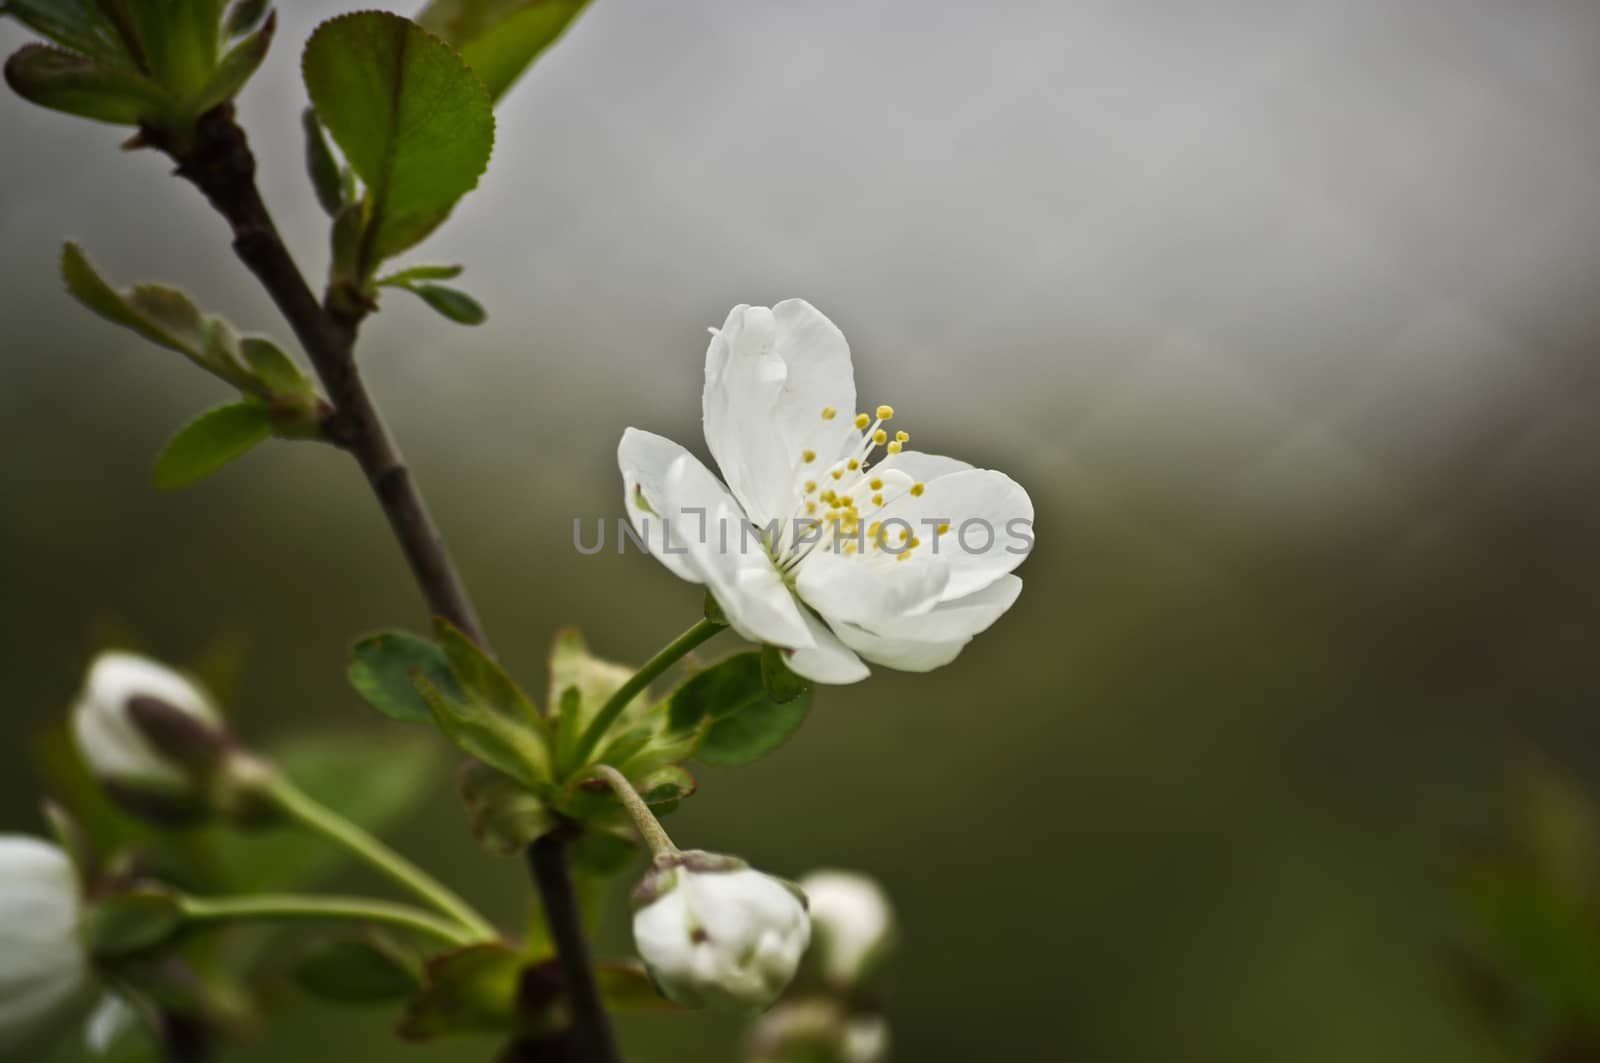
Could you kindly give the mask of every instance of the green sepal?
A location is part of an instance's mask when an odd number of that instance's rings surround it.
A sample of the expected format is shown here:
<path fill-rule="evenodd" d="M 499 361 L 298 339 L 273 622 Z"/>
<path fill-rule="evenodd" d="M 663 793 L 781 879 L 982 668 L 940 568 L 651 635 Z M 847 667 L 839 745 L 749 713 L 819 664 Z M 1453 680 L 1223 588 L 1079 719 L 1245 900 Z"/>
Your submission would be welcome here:
<path fill-rule="evenodd" d="M 421 674 L 413 674 L 412 681 L 429 705 L 436 723 L 449 739 L 464 751 L 534 790 L 548 783 L 550 773 L 548 749 L 541 734 L 527 723 L 508 716 L 469 694 L 461 699 L 450 697 Z"/>
<path fill-rule="evenodd" d="M 468 811 L 471 833 L 485 850 L 496 856 L 517 856 L 532 841 L 553 829 L 557 820 L 537 794 L 507 775 L 479 761 L 468 759 L 461 764 L 457 776 L 458 792 Z"/>
<path fill-rule="evenodd" d="M 187 424 L 170 439 L 156 460 L 153 470 L 153 481 L 158 488 L 169 490 L 187 486 L 214 472 L 225 464 L 240 457 L 272 434 L 273 427 L 271 414 L 267 407 L 253 399 L 213 408 Z"/>
<path fill-rule="evenodd" d="M 388 936 L 370 931 L 360 937 L 347 937 L 321 941 L 309 948 L 296 964 L 293 973 L 296 984 L 310 994 L 338 1003 L 357 1005 L 389 1003 L 407 998 L 422 988 L 421 965 L 414 956 Z"/>
<path fill-rule="evenodd" d="M 372 706 L 391 718 L 404 722 L 433 722 L 434 714 L 414 683 L 413 676 L 420 674 L 449 697 L 460 699 L 462 695 L 443 650 L 429 640 L 401 631 L 390 631 L 365 637 L 353 645 L 346 675 L 352 687 Z"/>
<path fill-rule="evenodd" d="M 142 886 L 108 897 L 90 906 L 85 913 L 79 930 L 90 953 L 99 958 L 115 957 L 139 952 L 158 946 L 172 937 L 184 925 L 185 917 L 181 900 L 171 892 L 155 886 Z"/>
<path fill-rule="evenodd" d="M 782 649 L 767 643 L 761 649 L 761 673 L 764 686 L 770 698 L 777 703 L 786 703 L 803 694 L 809 687 L 808 681 L 797 675 L 787 666 Z"/>
<path fill-rule="evenodd" d="M 239 354 L 262 387 L 263 397 L 282 399 L 301 397 L 315 399 L 316 392 L 308 377 L 284 351 L 271 341 L 258 336 L 245 336 L 238 340 Z"/>

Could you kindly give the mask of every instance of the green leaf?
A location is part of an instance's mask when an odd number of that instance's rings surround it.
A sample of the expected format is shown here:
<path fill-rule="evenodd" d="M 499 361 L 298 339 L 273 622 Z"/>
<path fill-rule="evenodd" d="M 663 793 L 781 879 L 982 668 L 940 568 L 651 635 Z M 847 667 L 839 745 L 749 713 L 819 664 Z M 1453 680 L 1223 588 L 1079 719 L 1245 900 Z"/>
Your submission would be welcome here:
<path fill-rule="evenodd" d="M 413 281 L 442 280 L 452 279 L 463 273 L 464 267 L 458 264 L 444 265 L 423 264 L 402 269 L 378 278 L 374 283 L 378 286 L 408 287 Z"/>
<path fill-rule="evenodd" d="M 507 945 L 495 943 L 470 946 L 432 959 L 425 966 L 424 989 L 409 1002 L 397 1030 L 402 1039 L 421 1042 L 443 1036 L 484 1033 L 506 1034 L 516 1030 L 516 1006 L 525 958 L 519 951 Z"/>
<path fill-rule="evenodd" d="M 768 692 L 763 672 L 761 652 L 748 652 L 732 656 L 691 677 L 671 697 L 668 710 L 669 729 L 672 733 L 700 728 L 704 731 L 695 755 L 706 763 L 730 765 L 747 762 L 777 747 L 801 724 L 810 706 L 810 690 L 805 690 L 785 702 L 774 701 Z"/>
<path fill-rule="evenodd" d="M 458 699 L 461 695 L 444 652 L 433 643 L 409 633 L 394 631 L 376 634 L 362 639 L 353 646 L 347 672 L 348 681 L 367 702 L 389 717 L 404 722 L 433 722 L 433 712 L 413 682 L 413 674 L 420 674 L 449 696 Z"/>
<path fill-rule="evenodd" d="M 77 116 L 120 125 L 161 124 L 172 110 L 172 100 L 161 86 L 134 70 L 108 65 L 106 61 L 40 44 L 27 44 L 7 60 L 4 68 L 5 80 L 17 94 L 35 104 Z"/>
<path fill-rule="evenodd" d="M 473 188 L 489 162 L 494 132 L 492 103 L 482 84 L 458 54 L 442 41 L 405 18 L 378 12 L 360 12 L 325 21 L 310 38 L 303 55 L 303 75 L 316 112 L 367 189 L 367 208 L 359 263 L 362 277 L 367 277 L 379 262 L 420 241 L 443 219 L 458 199 Z"/>
<path fill-rule="evenodd" d="M 154 887 L 139 887 L 127 892 L 116 894 L 91 906 L 84 916 L 81 932 L 91 953 L 100 958 L 138 952 L 156 946 L 171 937 L 182 925 L 185 919 L 180 901 L 170 892 Z"/>
<path fill-rule="evenodd" d="M 249 33 L 258 25 L 266 14 L 271 0 L 235 0 L 224 18 L 223 29 L 225 36 L 232 38 Z"/>
<path fill-rule="evenodd" d="M 586 5 L 587 0 L 431 0 L 417 17 L 419 22 L 459 49 L 469 65 L 479 74 L 493 99 L 498 100 L 534 60 L 558 38 Z"/>
<path fill-rule="evenodd" d="M 129 65 L 130 61 L 125 43 L 120 35 L 91 0 L 8 0 L 0 5 L 0 14 L 10 15 L 52 41 L 69 50 L 109 61 L 109 65 Z"/>
<path fill-rule="evenodd" d="M 224 102 L 233 99 L 259 67 L 269 50 L 276 26 L 276 13 L 272 12 L 259 30 L 251 34 L 224 54 L 204 85 L 185 105 L 186 114 L 197 117 Z"/>
<path fill-rule="evenodd" d="M 769 696 L 776 702 L 785 703 L 799 696 L 810 687 L 807 681 L 790 670 L 784 658 L 783 651 L 769 643 L 761 649 L 761 668 L 763 683 Z"/>
<path fill-rule="evenodd" d="M 756 759 L 781 745 L 802 723 L 810 707 L 811 691 L 807 691 L 788 702 L 780 703 L 767 699 L 747 707 L 735 714 L 715 721 L 706 733 L 695 756 L 705 763 L 721 765 L 737 765 Z"/>
<path fill-rule="evenodd" d="M 434 624 L 435 640 L 444 652 L 454 675 L 468 695 L 514 720 L 542 725 L 542 718 L 529 698 L 499 664 L 483 652 L 481 648 L 445 618 L 436 616 Z"/>
<path fill-rule="evenodd" d="M 139 44 L 141 66 L 150 71 L 152 77 L 179 98 L 188 99 L 198 92 L 217 67 L 224 0 L 184 0 L 180 2 L 119 4 L 135 29 Z"/>
<path fill-rule="evenodd" d="M 331 217 L 337 217 L 347 204 L 340 167 L 327 141 L 321 124 L 313 108 L 307 107 L 302 113 L 302 124 L 305 146 L 305 162 L 307 173 L 320 206 Z"/>
<path fill-rule="evenodd" d="M 419 693 L 427 701 L 436 723 L 449 739 L 464 751 L 527 786 L 536 789 L 548 782 L 550 771 L 548 749 L 541 734 L 526 723 L 507 716 L 468 693 L 465 699 L 454 698 L 446 694 L 419 672 L 411 677 Z"/>
<path fill-rule="evenodd" d="M 155 485 L 162 489 L 174 489 L 186 486 L 210 474 L 228 462 L 239 457 L 270 436 L 272 429 L 270 413 L 265 407 L 255 401 L 242 401 L 210 410 L 183 427 L 168 443 L 156 460 L 153 475 Z"/>
<path fill-rule="evenodd" d="M 468 811 L 472 834 L 483 848 L 496 856 L 514 856 L 520 854 L 529 842 L 551 830 L 555 825 L 555 818 L 536 794 L 505 774 L 475 760 L 466 760 L 458 771 L 458 791 Z"/>
<path fill-rule="evenodd" d="M 399 286 L 418 296 L 439 314 L 462 325 L 479 325 L 487 319 L 486 311 L 478 302 L 464 292 L 446 286 L 433 284 L 409 284 Z"/>
<path fill-rule="evenodd" d="M 313 390 L 308 378 L 289 356 L 272 342 L 262 337 L 247 336 L 239 339 L 239 350 L 245 362 L 271 395 L 280 396 L 304 396 Z"/>
<path fill-rule="evenodd" d="M 406 998 L 421 988 L 421 972 L 407 954 L 396 944 L 381 935 L 371 934 L 362 938 L 344 938 L 321 942 L 311 948 L 294 968 L 295 982 L 311 994 L 339 1003 L 356 1004 L 386 1003 Z"/>

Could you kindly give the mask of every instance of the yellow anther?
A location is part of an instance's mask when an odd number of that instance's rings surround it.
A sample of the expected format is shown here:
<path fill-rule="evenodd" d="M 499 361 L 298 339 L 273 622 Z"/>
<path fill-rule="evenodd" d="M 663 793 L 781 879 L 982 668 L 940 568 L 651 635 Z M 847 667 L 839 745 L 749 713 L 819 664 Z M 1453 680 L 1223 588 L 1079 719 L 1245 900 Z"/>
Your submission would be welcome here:
<path fill-rule="evenodd" d="M 809 448 L 807 448 L 802 451 L 801 455 L 803 463 L 810 463 L 814 461 L 816 457 L 816 452 Z"/>
<path fill-rule="evenodd" d="M 853 502 L 852 496 L 846 495 L 839 498 L 838 503 L 841 507 L 850 507 Z"/>
<path fill-rule="evenodd" d="M 874 491 L 881 490 L 884 482 L 881 478 L 875 477 L 869 481 L 869 485 Z"/>
<path fill-rule="evenodd" d="M 939 524 L 937 530 L 937 534 L 944 534 L 948 532 L 950 527 L 949 522 L 944 522 Z"/>
<path fill-rule="evenodd" d="M 886 449 L 889 454 L 899 454 L 903 448 L 903 444 L 898 441 L 888 442 Z"/>
<path fill-rule="evenodd" d="M 876 412 L 877 419 L 884 421 L 890 420 L 894 415 L 894 410 L 892 406 L 886 404 L 878 406 Z"/>
<path fill-rule="evenodd" d="M 856 544 L 853 542 L 847 542 L 843 548 L 843 553 L 847 556 L 852 555 L 856 550 Z"/>
<path fill-rule="evenodd" d="M 813 480 L 807 480 L 805 483 L 805 493 L 813 493 L 817 488 L 817 483 Z"/>
<path fill-rule="evenodd" d="M 903 429 L 896 432 L 896 441 L 903 443 L 909 441 L 910 437 L 909 433 Z"/>
<path fill-rule="evenodd" d="M 815 514 L 817 507 L 817 503 L 814 501 L 807 501 L 805 505 L 807 514 Z"/>
<path fill-rule="evenodd" d="M 913 549 L 921 545 L 921 541 L 918 537 L 912 536 L 909 541 L 908 547 Z"/>
<path fill-rule="evenodd" d="M 906 560 L 912 555 L 912 551 L 910 549 L 906 549 L 896 555 L 898 561 L 902 561 Z"/>
<path fill-rule="evenodd" d="M 826 421 L 831 421 L 837 416 L 837 409 L 833 406 L 829 405 L 824 407 L 821 412 L 821 418 Z"/>
<path fill-rule="evenodd" d="M 854 421 L 855 427 L 859 430 L 867 428 L 872 419 L 869 415 L 863 412 L 857 414 Z"/>
<path fill-rule="evenodd" d="M 885 443 L 887 439 L 887 432 L 880 428 L 873 433 L 872 439 L 874 443 L 880 445 Z"/>
<path fill-rule="evenodd" d="M 917 482 L 910 487 L 910 494 L 914 497 L 919 497 L 925 492 L 925 483 Z"/>
<path fill-rule="evenodd" d="M 843 470 L 837 468 L 830 471 L 830 474 L 833 479 L 838 480 L 842 478 Z"/>
<path fill-rule="evenodd" d="M 884 504 L 884 499 L 882 493 L 877 493 L 872 496 L 872 501 L 874 505 L 880 506 Z"/>
<path fill-rule="evenodd" d="M 860 464 L 859 460 L 852 458 L 847 463 L 847 468 L 852 471 L 854 471 L 860 468 Z"/>

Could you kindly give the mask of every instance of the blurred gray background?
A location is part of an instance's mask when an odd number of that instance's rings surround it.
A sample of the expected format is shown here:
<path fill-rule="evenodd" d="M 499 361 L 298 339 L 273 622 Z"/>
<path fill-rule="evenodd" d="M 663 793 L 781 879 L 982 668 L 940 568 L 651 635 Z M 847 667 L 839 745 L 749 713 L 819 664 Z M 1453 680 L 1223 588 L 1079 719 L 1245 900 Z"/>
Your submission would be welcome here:
<path fill-rule="evenodd" d="M 839 864 L 878 873 L 896 896 L 907 933 L 891 1008 L 900 1060 L 1488 1060 L 1441 983 L 1437 946 L 1453 930 L 1453 867 L 1461 843 L 1495 823 L 1507 757 L 1541 747 L 1588 779 L 1600 768 L 1595 717 L 1600 368 L 1600 8 L 1586 0 L 975 4 L 599 0 L 503 103 L 489 176 L 411 261 L 459 261 L 491 321 L 463 330 L 394 293 L 361 345 L 366 371 L 460 558 L 500 652 L 534 684 L 554 626 L 579 623 L 599 652 L 639 661 L 694 618 L 700 596 L 647 557 L 575 554 L 570 521 L 621 514 L 614 444 L 632 424 L 696 446 L 705 331 L 735 303 L 808 297 L 852 340 L 863 402 L 892 401 L 919 445 L 1007 470 L 1032 491 L 1039 539 L 1018 607 L 947 670 L 823 692 L 804 731 L 757 767 L 701 771 L 702 790 L 668 824 L 684 844 L 738 851 L 781 873 Z M 113 631 L 181 660 L 224 638 L 245 648 L 240 728 L 262 739 L 318 726 L 381 728 L 341 681 L 344 647 L 360 632 L 426 617 L 354 466 L 324 448 L 275 443 L 189 492 L 150 488 L 148 463 L 178 424 L 227 395 L 183 362 L 79 311 L 52 269 L 63 237 L 81 238 L 111 279 L 178 282 L 244 328 L 290 337 L 227 246 L 225 228 L 153 152 L 119 153 L 121 134 L 0 96 L 3 374 L 0 378 L 0 650 L 12 736 L 0 751 L 3 828 L 37 829 L 27 735 L 65 707 L 88 653 Z M 270 205 L 309 272 L 326 268 L 325 224 L 300 169 L 298 47 L 332 3 L 284 2 L 275 50 L 241 102 Z M 477 855 L 444 775 L 434 801 L 395 838 L 510 922 L 529 892 L 519 868 Z M 385 1024 L 300 1001 L 240 1060 L 351 1058 Z M 629 1022 L 632 1060 L 728 1059 L 736 1024 L 700 1017 Z M 480 1060 L 485 1045 L 381 1050 L 381 1058 Z M 603 944 L 629 947 L 620 916 Z"/>

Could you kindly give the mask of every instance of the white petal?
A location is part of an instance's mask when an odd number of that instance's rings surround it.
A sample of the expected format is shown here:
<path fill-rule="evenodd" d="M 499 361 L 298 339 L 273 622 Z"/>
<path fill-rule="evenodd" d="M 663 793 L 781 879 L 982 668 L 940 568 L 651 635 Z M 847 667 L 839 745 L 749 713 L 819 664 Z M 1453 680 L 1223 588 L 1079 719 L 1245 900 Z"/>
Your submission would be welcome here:
<path fill-rule="evenodd" d="M 829 621 L 877 625 L 930 611 L 940 600 L 950 576 L 950 564 L 921 548 L 903 560 L 885 550 L 869 548 L 864 552 L 846 554 L 826 544 L 814 549 L 797 568 L 796 588 L 802 598 Z"/>
<path fill-rule="evenodd" d="M 0 949 L 0 1051 L 16 1045 L 41 1021 L 76 995 L 89 979 L 88 963 L 76 936 L 79 913 L 78 882 L 70 860 L 61 849 L 35 838 L 0 834 Z"/>
<path fill-rule="evenodd" d="M 926 545 L 920 548 L 949 561 L 950 577 L 941 598 L 947 602 L 973 594 L 1015 569 L 1032 549 L 1034 507 L 1026 491 L 1011 478 L 995 470 L 971 469 L 949 473 L 927 482 L 921 497 L 907 495 L 884 506 L 880 520 L 899 519 L 909 522 Z M 934 535 L 937 525 L 948 521 L 950 530 L 942 535 Z"/>
<path fill-rule="evenodd" d="M 828 319 L 802 300 L 787 300 L 773 308 L 737 306 L 708 345 L 703 396 L 703 417 L 708 446 L 732 492 L 758 525 L 789 518 L 795 508 L 806 468 L 801 455 L 807 448 L 816 454 L 810 467 L 813 475 L 844 454 L 847 444 L 857 436 L 852 424 L 855 396 L 849 349 L 841 333 Z M 824 421 L 821 412 L 831 405 L 835 417 Z"/>
<path fill-rule="evenodd" d="M 987 629 L 1013 605 L 1022 588 L 1022 579 L 1006 573 L 985 588 L 961 599 L 942 603 L 925 615 L 905 618 L 892 624 L 874 629 L 853 625 L 840 625 L 837 630 L 840 637 L 849 647 L 870 661 L 905 671 L 928 671 L 952 662 L 974 635 Z"/>
<path fill-rule="evenodd" d="M 663 518 L 666 474 L 672 463 L 680 458 L 695 459 L 684 447 L 664 437 L 630 427 L 624 433 L 618 447 L 618 463 L 624 483 L 625 508 L 633 528 L 650 552 L 677 576 L 692 582 L 703 582 L 689 562 L 680 541 L 666 539 L 667 526 Z"/>
<path fill-rule="evenodd" d="M 874 466 L 874 471 L 898 470 L 910 476 L 912 480 L 926 483 L 950 474 L 975 468 L 970 463 L 946 456 L 916 451 L 903 451 L 899 454 L 886 456 Z"/>
<path fill-rule="evenodd" d="M 802 615 L 806 621 L 815 644 L 811 649 L 785 650 L 785 659 L 790 669 L 797 674 L 814 682 L 839 685 L 853 683 L 865 678 L 871 673 L 859 657 L 840 641 L 829 628 L 803 608 Z"/>
<path fill-rule="evenodd" d="M 814 644 L 801 612 L 754 529 L 722 484 L 699 462 L 688 456 L 676 460 L 668 471 L 662 513 L 670 520 L 673 542 L 685 545 L 690 563 L 714 595 L 736 631 L 748 639 L 800 649 L 809 648 Z"/>

